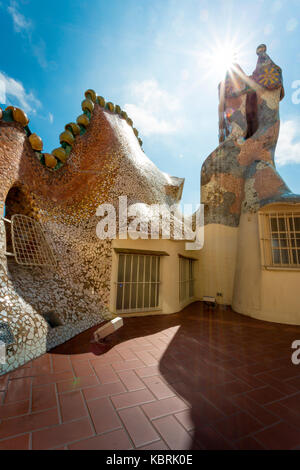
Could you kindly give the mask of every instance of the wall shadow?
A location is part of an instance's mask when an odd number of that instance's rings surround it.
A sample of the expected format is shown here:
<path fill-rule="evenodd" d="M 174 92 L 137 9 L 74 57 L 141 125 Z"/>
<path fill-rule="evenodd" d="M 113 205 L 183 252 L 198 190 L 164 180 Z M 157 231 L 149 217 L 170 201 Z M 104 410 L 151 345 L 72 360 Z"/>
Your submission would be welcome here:
<path fill-rule="evenodd" d="M 126 342 L 130 341 L 129 348 L 134 344 L 131 340 L 143 338 L 146 346 L 140 348 L 145 351 L 151 350 L 160 351 L 159 368 L 159 375 L 174 391 L 177 395 L 189 404 L 190 409 L 181 414 L 185 426 L 192 436 L 192 442 L 189 449 L 201 449 L 205 448 L 220 449 L 231 449 L 230 444 L 211 428 L 210 424 L 237 410 L 232 402 L 217 390 L 217 384 L 232 380 L 232 375 L 222 367 L 218 366 L 218 360 L 227 361 L 231 359 L 216 348 L 228 340 L 228 335 L 224 334 L 225 326 L 237 321 L 247 323 L 248 319 L 225 308 L 218 307 L 214 309 L 206 306 L 201 302 L 196 302 L 176 314 L 124 319 L 124 326 L 108 338 L 106 351 L 121 345 L 125 347 Z M 90 353 L 99 356 L 104 353 L 103 346 L 91 343 L 94 331 L 99 327 L 93 327 L 52 350 L 50 354 L 62 354 L 71 355 Z M 152 344 L 147 347 L 147 337 L 151 337 Z"/>

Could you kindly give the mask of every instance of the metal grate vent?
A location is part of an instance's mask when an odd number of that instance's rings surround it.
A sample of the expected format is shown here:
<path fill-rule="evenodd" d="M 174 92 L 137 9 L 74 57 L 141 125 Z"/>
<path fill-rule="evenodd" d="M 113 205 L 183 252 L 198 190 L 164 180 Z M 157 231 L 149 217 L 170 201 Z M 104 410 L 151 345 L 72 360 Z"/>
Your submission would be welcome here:
<path fill-rule="evenodd" d="M 14 214 L 11 219 L 11 228 L 13 249 L 16 261 L 18 264 L 35 266 L 44 266 L 55 267 L 57 263 L 51 248 L 46 239 L 42 227 L 39 222 L 27 216 L 19 214 Z"/>

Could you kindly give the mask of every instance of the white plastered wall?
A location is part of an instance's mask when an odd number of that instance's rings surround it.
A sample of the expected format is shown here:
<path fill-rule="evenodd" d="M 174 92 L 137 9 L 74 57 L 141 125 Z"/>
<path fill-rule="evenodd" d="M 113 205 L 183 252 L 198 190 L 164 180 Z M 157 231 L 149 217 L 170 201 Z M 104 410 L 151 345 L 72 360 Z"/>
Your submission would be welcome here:
<path fill-rule="evenodd" d="M 240 222 L 238 245 L 238 252 L 233 301 L 232 306 L 235 311 L 255 318 L 267 321 L 281 323 L 300 325 L 300 270 L 292 268 L 290 269 L 279 268 L 273 269 L 263 267 L 260 246 L 260 236 L 258 222 L 258 214 L 242 214 Z M 300 205 L 291 204 L 281 205 L 272 204 L 263 209 L 264 212 L 285 210 L 290 212 L 300 210 Z"/>
<path fill-rule="evenodd" d="M 112 270 L 111 283 L 110 308 L 110 312 L 116 313 L 116 286 L 118 267 L 118 253 L 114 250 L 115 248 L 133 250 L 138 250 L 162 252 L 169 254 L 161 256 L 160 273 L 160 311 L 155 311 L 121 314 L 121 316 L 133 316 L 165 314 L 175 313 L 183 309 L 184 307 L 198 299 L 196 286 L 199 284 L 198 262 L 195 263 L 194 271 L 195 277 L 195 297 L 184 304 L 179 302 L 179 254 L 196 258 L 195 251 L 185 251 L 185 242 L 181 241 L 141 239 L 135 240 L 129 238 L 126 240 L 115 239 L 112 243 Z"/>

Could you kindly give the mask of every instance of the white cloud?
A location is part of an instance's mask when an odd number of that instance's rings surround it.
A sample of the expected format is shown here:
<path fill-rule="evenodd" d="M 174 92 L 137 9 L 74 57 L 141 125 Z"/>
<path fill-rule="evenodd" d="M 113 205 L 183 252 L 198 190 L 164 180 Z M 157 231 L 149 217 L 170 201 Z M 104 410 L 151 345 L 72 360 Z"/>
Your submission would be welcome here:
<path fill-rule="evenodd" d="M 48 116 L 49 118 L 50 123 L 52 124 L 54 120 L 54 118 L 53 114 L 49 112 Z"/>
<path fill-rule="evenodd" d="M 1 103 L 9 105 L 15 105 L 19 106 L 26 112 L 35 113 L 37 108 L 39 108 L 41 105 L 40 101 L 36 98 L 32 92 L 27 93 L 24 88 L 23 84 L 8 76 L 0 72 L 0 99 Z"/>
<path fill-rule="evenodd" d="M 18 10 L 18 5 L 16 1 L 11 1 L 9 6 L 7 8 L 8 13 L 10 14 L 13 20 L 14 28 L 16 32 L 28 31 L 30 30 L 32 25 L 31 21 L 26 19 L 24 15 L 21 14 Z"/>
<path fill-rule="evenodd" d="M 283 166 L 287 164 L 294 163 L 300 163 L 300 120 L 289 120 L 281 123 L 280 133 L 276 153 L 276 164 L 279 166 Z"/>
<path fill-rule="evenodd" d="M 48 62 L 46 55 L 46 46 L 45 41 L 38 36 L 34 31 L 34 26 L 31 20 L 26 18 L 19 10 L 19 3 L 15 0 L 11 0 L 10 4 L 7 8 L 7 11 L 10 15 L 12 19 L 15 32 L 23 34 L 22 35 L 26 45 L 26 40 L 33 55 L 37 60 L 40 66 L 45 69 L 51 67 L 52 69 L 56 66 L 54 62 Z"/>
<path fill-rule="evenodd" d="M 288 20 L 286 24 L 286 29 L 288 32 L 292 32 L 293 31 L 297 28 L 298 24 L 298 20 L 296 18 L 292 18 Z"/>
<path fill-rule="evenodd" d="M 143 135 L 147 136 L 153 134 L 170 134 L 176 131 L 180 125 L 180 120 L 177 112 L 180 106 L 177 98 L 161 88 L 156 80 L 146 80 L 141 82 L 136 82 L 131 85 L 130 89 L 132 97 L 135 103 L 125 104 L 124 108 L 129 116 L 133 119 L 134 124 Z"/>

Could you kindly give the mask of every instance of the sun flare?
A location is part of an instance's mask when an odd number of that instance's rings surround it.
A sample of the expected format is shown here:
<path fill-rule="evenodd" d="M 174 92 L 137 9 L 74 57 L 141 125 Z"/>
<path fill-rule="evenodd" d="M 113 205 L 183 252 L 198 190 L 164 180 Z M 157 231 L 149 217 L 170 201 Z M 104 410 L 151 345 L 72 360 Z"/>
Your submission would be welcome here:
<path fill-rule="evenodd" d="M 235 41 L 231 40 L 225 40 L 224 42 L 216 41 L 206 52 L 201 58 L 200 60 L 205 61 L 207 68 L 207 75 L 213 76 L 215 78 L 219 81 L 223 80 L 227 72 L 233 68 L 235 64 L 240 62 L 242 54 L 242 46 Z"/>

